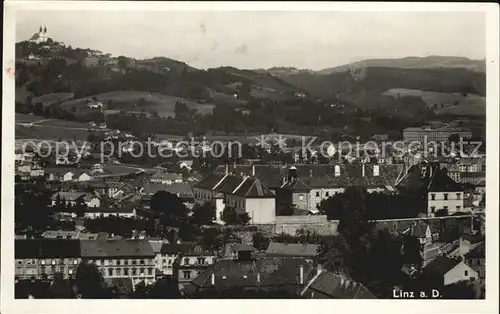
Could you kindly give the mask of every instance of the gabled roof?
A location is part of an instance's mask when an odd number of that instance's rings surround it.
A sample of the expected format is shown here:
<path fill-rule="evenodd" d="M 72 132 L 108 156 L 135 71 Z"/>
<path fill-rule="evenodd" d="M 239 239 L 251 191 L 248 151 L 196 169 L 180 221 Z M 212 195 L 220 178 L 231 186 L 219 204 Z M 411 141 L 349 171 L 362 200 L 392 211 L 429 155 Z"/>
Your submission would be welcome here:
<path fill-rule="evenodd" d="M 183 178 L 181 174 L 173 173 L 162 171 L 156 171 L 151 177 L 151 179 L 171 180 L 173 181 L 178 180 L 182 180 L 182 178 Z"/>
<path fill-rule="evenodd" d="M 428 274 L 443 276 L 455 267 L 462 262 L 461 259 L 457 258 L 458 259 L 449 258 L 445 256 L 438 256 L 432 261 L 424 268 L 424 272 Z"/>
<path fill-rule="evenodd" d="M 81 251 L 82 257 L 92 258 L 107 257 L 154 257 L 155 255 L 151 246 L 148 240 L 81 240 L 82 253 Z"/>
<path fill-rule="evenodd" d="M 466 254 L 465 253 L 465 257 L 466 259 L 473 258 L 485 258 L 485 242 L 483 241 L 476 246 L 470 251 Z"/>
<path fill-rule="evenodd" d="M 310 190 L 309 186 L 305 184 L 302 180 L 298 179 L 290 181 L 288 181 L 281 187 L 285 189 L 290 189 L 294 191 L 310 191 Z"/>
<path fill-rule="evenodd" d="M 438 166 L 425 164 L 423 165 L 414 165 L 409 168 L 407 173 L 400 182 L 398 186 L 401 189 L 420 193 L 433 192 L 447 192 L 462 191 L 462 186 L 452 179 L 441 169 Z"/>
<path fill-rule="evenodd" d="M 56 200 L 58 196 L 59 196 L 61 200 L 70 201 L 75 201 L 83 197 L 86 197 L 87 193 L 81 192 L 57 192 L 52 196 L 52 200 Z"/>
<path fill-rule="evenodd" d="M 80 256 L 80 246 L 81 244 L 79 240 L 65 239 L 17 239 L 15 242 L 15 258 L 19 259 L 32 258 L 75 258 Z"/>
<path fill-rule="evenodd" d="M 205 177 L 194 186 L 196 188 L 204 189 L 209 190 L 213 190 L 214 187 L 225 177 L 225 173 L 211 173 Z"/>
<path fill-rule="evenodd" d="M 275 196 L 274 193 L 257 178 L 253 178 L 247 177 L 242 183 L 233 194 L 238 196 L 242 196 L 247 198 L 251 198 L 256 197 L 256 198 L 265 197 L 273 198 Z"/>
<path fill-rule="evenodd" d="M 362 284 L 341 276 L 325 271 L 321 271 L 320 274 L 314 277 L 313 278 L 302 292 L 301 295 L 310 298 L 322 298 L 345 299 L 375 299 L 376 297 Z"/>
<path fill-rule="evenodd" d="M 316 257 L 319 246 L 320 245 L 312 244 L 288 243 L 279 243 L 273 242 L 269 244 L 269 245 L 266 251 L 266 255 L 271 256 L 309 257 Z"/>

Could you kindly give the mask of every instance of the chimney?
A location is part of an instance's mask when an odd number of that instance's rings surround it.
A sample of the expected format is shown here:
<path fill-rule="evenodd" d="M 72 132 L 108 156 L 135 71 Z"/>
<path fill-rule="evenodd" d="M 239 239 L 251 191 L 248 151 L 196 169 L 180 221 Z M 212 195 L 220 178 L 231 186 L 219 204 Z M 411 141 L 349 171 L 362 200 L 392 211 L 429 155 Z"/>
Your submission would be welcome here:
<path fill-rule="evenodd" d="M 255 165 L 252 165 L 252 176 L 255 177 Z"/>
<path fill-rule="evenodd" d="M 228 164 L 226 164 L 225 169 L 225 173 L 226 175 L 229 174 L 229 168 Z"/>
<path fill-rule="evenodd" d="M 322 271 L 323 270 L 321 265 L 319 264 L 318 264 L 316 269 L 317 273 L 318 276 Z"/>
<path fill-rule="evenodd" d="M 335 165 L 335 177 L 339 177 L 340 175 L 340 165 Z"/>
<path fill-rule="evenodd" d="M 211 275 L 211 285 L 215 285 L 215 275 L 213 272 Z"/>
<path fill-rule="evenodd" d="M 300 284 L 304 284 L 304 269 L 303 265 L 300 265 L 299 270 L 299 282 Z"/>
<path fill-rule="evenodd" d="M 362 167 L 362 177 L 365 177 L 365 165 L 363 162 Z"/>

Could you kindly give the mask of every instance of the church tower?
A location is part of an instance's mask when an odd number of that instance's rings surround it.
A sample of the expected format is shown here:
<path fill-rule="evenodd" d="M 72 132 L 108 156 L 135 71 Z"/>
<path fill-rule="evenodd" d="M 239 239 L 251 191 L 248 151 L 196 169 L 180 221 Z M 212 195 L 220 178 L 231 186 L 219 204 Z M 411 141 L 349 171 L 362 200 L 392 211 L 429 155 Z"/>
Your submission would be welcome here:
<path fill-rule="evenodd" d="M 43 37 L 43 42 L 45 42 L 49 39 L 48 38 L 47 28 L 45 24 L 43 32 L 43 36 L 42 39 Z"/>

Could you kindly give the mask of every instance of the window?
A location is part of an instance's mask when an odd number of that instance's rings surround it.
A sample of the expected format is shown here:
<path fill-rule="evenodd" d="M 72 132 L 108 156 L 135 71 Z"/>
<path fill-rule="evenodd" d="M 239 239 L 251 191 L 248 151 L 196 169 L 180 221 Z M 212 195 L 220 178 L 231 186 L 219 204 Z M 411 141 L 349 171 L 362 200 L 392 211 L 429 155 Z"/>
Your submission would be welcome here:
<path fill-rule="evenodd" d="M 141 259 L 140 261 L 140 265 L 144 265 L 145 263 L 145 261 Z"/>
<path fill-rule="evenodd" d="M 183 278 L 186 279 L 190 279 L 191 271 L 183 271 Z"/>
<path fill-rule="evenodd" d="M 329 197 L 329 192 L 326 192 L 325 195 L 327 197 Z"/>
<path fill-rule="evenodd" d="M 468 272 L 466 269 L 464 272 L 464 276 L 468 277 L 466 276 L 468 276 Z"/>
<path fill-rule="evenodd" d="M 124 265 L 128 265 L 128 260 L 124 260 Z"/>
<path fill-rule="evenodd" d="M 22 264 L 22 261 L 21 260 L 17 260 L 17 264 L 20 265 Z"/>
<path fill-rule="evenodd" d="M 116 265 L 121 265 L 121 260 L 117 259 L 119 260 L 116 260 Z"/>
<path fill-rule="evenodd" d="M 448 193 L 444 193 L 443 196 L 444 196 L 444 200 L 448 200 Z"/>
<path fill-rule="evenodd" d="M 448 206 L 444 206 L 443 209 L 447 211 L 448 210 Z"/>
<path fill-rule="evenodd" d="M 132 268 L 132 276 L 136 276 L 137 274 L 137 269 L 136 268 Z"/>
<path fill-rule="evenodd" d="M 197 258 L 198 265 L 199 264 L 205 264 L 205 258 Z"/>
<path fill-rule="evenodd" d="M 129 271 L 128 268 L 124 268 L 123 271 L 125 276 L 128 276 L 129 275 Z"/>
<path fill-rule="evenodd" d="M 431 213 L 435 213 L 435 206 L 431 206 Z"/>
<path fill-rule="evenodd" d="M 457 200 L 460 200 L 461 198 L 461 194 L 460 193 L 456 193 Z"/>
<path fill-rule="evenodd" d="M 185 258 L 184 261 L 184 263 L 185 265 L 189 265 L 189 258 Z"/>
<path fill-rule="evenodd" d="M 168 265 L 172 265 L 172 261 L 170 258 L 168 261 Z"/>
<path fill-rule="evenodd" d="M 456 210 L 459 211 L 461 208 L 461 206 L 456 206 Z"/>
<path fill-rule="evenodd" d="M 117 276 L 121 276 L 121 269 L 119 268 L 116 269 L 116 274 Z"/>
<path fill-rule="evenodd" d="M 431 194 L 431 200 L 435 200 L 435 194 Z"/>
<path fill-rule="evenodd" d="M 137 263 L 137 261 L 136 260 L 132 260 L 132 265 L 136 265 Z"/>
<path fill-rule="evenodd" d="M 148 268 L 148 275 L 151 275 L 149 276 L 153 275 L 153 268 Z"/>
<path fill-rule="evenodd" d="M 108 274 L 109 276 L 113 276 L 113 269 L 111 268 L 108 269 Z"/>
<path fill-rule="evenodd" d="M 303 201 L 304 196 L 302 195 L 303 194 L 299 195 L 299 200 L 302 201 Z"/>

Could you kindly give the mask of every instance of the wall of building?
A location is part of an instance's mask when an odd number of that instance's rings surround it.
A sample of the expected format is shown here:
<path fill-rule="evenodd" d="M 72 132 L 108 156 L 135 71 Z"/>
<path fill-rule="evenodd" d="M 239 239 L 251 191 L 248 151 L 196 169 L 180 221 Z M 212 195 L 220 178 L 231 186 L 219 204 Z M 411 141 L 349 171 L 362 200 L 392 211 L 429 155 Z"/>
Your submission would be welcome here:
<path fill-rule="evenodd" d="M 276 218 L 276 203 L 274 198 L 249 198 L 245 200 L 245 210 L 249 215 L 251 219 L 249 223 L 256 224 L 265 224 L 274 223 Z"/>
<path fill-rule="evenodd" d="M 461 281 L 465 280 L 469 280 L 473 277 L 476 281 L 478 278 L 478 273 L 463 262 L 461 262 L 451 270 L 447 273 L 445 274 L 444 279 L 444 285 L 448 285 Z"/>
<path fill-rule="evenodd" d="M 458 191 L 456 192 L 428 192 L 428 215 L 433 216 L 435 212 L 439 210 L 444 208 L 448 210 L 448 214 L 452 214 L 463 210 L 464 206 L 464 202 L 463 198 L 464 198 L 463 192 Z M 447 199 L 445 199 L 445 194 L 447 194 Z M 434 199 L 432 198 L 434 194 Z"/>
<path fill-rule="evenodd" d="M 295 235 L 298 230 L 303 229 L 307 231 L 316 232 L 321 235 L 336 235 L 337 233 L 338 221 L 333 221 L 335 220 L 328 221 L 326 215 L 309 215 L 305 216 L 276 216 L 276 223 L 274 226 L 274 232 L 280 234 L 285 233 L 283 234 Z M 267 229 L 272 229 L 268 227 Z"/>

